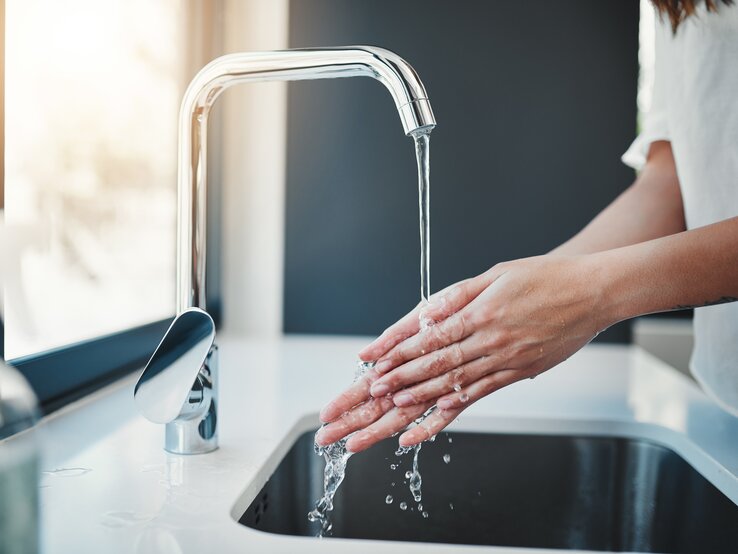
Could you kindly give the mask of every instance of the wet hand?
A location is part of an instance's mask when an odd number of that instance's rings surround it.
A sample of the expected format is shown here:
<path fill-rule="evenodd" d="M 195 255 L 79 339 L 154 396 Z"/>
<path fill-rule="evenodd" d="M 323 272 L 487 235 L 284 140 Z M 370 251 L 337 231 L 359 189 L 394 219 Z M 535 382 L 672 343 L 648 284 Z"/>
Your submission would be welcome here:
<path fill-rule="evenodd" d="M 347 442 L 347 448 L 353 452 L 361 451 L 383 439 L 396 434 L 421 416 L 426 411 L 433 406 L 434 402 L 423 402 L 414 406 L 396 407 L 390 396 L 375 398 L 370 393 L 371 386 L 381 375 L 375 368 L 369 370 L 359 379 L 322 409 L 320 416 L 321 421 L 328 424 L 319 430 L 315 440 L 322 445 L 330 444 L 360 430 Z M 401 341 L 418 333 L 420 329 L 419 321 L 422 305 L 420 304 L 384 333 L 376 342 L 382 341 L 387 350 Z M 435 434 L 428 425 L 434 422 L 430 418 L 422 423 L 422 429 L 428 429 L 428 435 L 417 443 Z M 450 287 L 431 297 L 436 298 L 448 291 Z M 364 355 L 363 360 L 370 361 Z"/>
<path fill-rule="evenodd" d="M 405 407 L 396 407 L 390 395 L 378 398 L 372 397 L 370 393 L 371 384 L 381 376 L 374 369 L 370 370 L 321 411 L 321 421 L 329 423 L 318 431 L 316 438 L 317 444 L 328 445 L 354 433 L 347 442 L 347 449 L 352 452 L 360 452 L 383 439 L 396 434 L 421 416 L 426 411 L 433 406 L 434 402 L 425 402 Z M 439 432 L 431 430 L 427 420 L 418 426 L 428 430 L 427 437 L 416 442 L 420 442 Z"/>
<path fill-rule="evenodd" d="M 359 387 L 351 388 L 327 406 L 321 414 L 323 421 L 339 420 L 325 428 L 328 439 L 348 430 L 363 429 L 370 432 L 357 441 L 364 448 L 398 431 L 434 403 L 439 408 L 422 423 L 400 436 L 400 445 L 415 444 L 437 433 L 457 417 L 460 412 L 484 396 L 522 379 L 533 377 L 563 361 L 590 341 L 597 333 L 611 324 L 598 269 L 587 257 L 542 256 L 500 264 L 479 276 L 457 284 L 434 296 L 426 307 L 417 309 L 391 327 L 359 354 L 362 359 L 377 359 L 377 364 L 371 376 Z M 419 316 L 438 322 L 420 333 L 417 322 Z"/>

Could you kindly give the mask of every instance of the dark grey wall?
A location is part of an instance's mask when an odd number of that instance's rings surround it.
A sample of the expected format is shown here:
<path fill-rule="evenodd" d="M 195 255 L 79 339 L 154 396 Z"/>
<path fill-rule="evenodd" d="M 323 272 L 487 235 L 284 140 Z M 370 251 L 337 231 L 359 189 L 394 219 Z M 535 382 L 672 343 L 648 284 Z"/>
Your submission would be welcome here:
<path fill-rule="evenodd" d="M 529 0 L 501 1 L 383 0 L 292 0 L 290 7 L 290 47 L 372 43 L 398 52 L 415 67 L 426 86 L 439 124 L 431 137 L 431 186 L 432 290 L 479 273 L 499 261 L 543 253 L 573 235 L 633 180 L 633 174 L 618 158 L 635 135 L 636 115 L 638 0 Z M 416 167 L 411 139 L 404 137 L 393 102 L 382 85 L 367 78 L 291 83 L 289 93 L 284 328 L 287 333 L 377 333 L 415 305 L 419 298 L 419 253 Z M 622 341 L 628 337 L 626 328 L 605 335 Z"/>

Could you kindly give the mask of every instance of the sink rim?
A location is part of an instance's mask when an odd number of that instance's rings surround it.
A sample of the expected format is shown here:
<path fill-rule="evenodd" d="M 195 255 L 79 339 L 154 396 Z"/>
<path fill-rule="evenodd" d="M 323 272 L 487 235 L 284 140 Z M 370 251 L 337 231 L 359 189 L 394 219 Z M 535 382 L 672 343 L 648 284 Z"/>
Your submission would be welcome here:
<path fill-rule="evenodd" d="M 463 416 L 443 430 L 489 434 L 506 434 L 602 437 L 646 440 L 673 451 L 735 504 L 738 505 L 738 477 L 733 475 L 706 452 L 684 434 L 659 424 L 634 421 L 622 421 L 610 419 L 581 419 L 487 416 Z M 229 512 L 231 521 L 250 532 L 266 534 L 262 531 L 241 525 L 237 522 L 276 470 L 279 464 L 302 434 L 321 425 L 317 411 L 305 415 L 297 420 L 238 495 Z"/>

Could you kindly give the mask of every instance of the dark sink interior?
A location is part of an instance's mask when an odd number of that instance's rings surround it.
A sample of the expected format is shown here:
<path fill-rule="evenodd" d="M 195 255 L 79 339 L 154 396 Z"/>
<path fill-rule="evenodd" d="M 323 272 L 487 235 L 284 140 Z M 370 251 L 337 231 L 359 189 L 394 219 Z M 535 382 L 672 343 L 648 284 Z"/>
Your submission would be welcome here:
<path fill-rule="evenodd" d="M 738 552 L 738 507 L 674 452 L 650 441 L 607 437 L 455 433 L 443 434 L 435 442 L 424 444 L 419 461 L 422 478 L 423 507 L 429 518 L 421 516 L 403 477 L 412 464 L 412 454 L 395 457 L 396 439 L 388 440 L 350 459 L 346 477 L 336 496 L 331 537 L 605 551 L 676 552 Z M 316 536 L 319 525 L 308 522 L 307 515 L 322 494 L 324 461 L 313 452 L 313 432 L 302 434 L 239 521 L 246 526 L 266 532 L 290 535 Z M 384 502 L 387 495 L 394 496 L 391 505 Z M 402 501 L 408 503 L 406 512 L 399 508 Z M 444 454 L 450 455 L 449 463 L 444 462 Z"/>

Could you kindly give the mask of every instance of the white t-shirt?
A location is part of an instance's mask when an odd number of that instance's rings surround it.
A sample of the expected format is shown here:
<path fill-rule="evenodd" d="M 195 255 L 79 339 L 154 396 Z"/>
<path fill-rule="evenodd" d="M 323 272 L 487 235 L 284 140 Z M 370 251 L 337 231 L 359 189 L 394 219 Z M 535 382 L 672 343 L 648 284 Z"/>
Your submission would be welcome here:
<path fill-rule="evenodd" d="M 643 167 L 652 140 L 667 140 L 671 142 L 683 199 L 687 228 L 691 229 L 738 216 L 738 5 L 727 6 L 720 4 L 717 12 L 708 12 L 702 3 L 696 14 L 682 22 L 674 36 L 667 18 L 656 17 L 655 73 L 652 105 L 644 121 L 643 130 L 622 158 L 625 163 L 637 169 Z M 690 364 L 692 373 L 702 386 L 724 409 L 738 416 L 738 302 L 695 309 L 694 319 L 695 345 Z"/>

